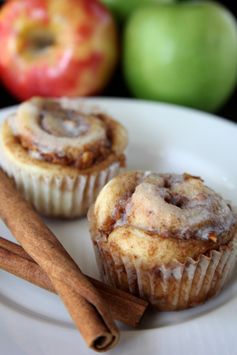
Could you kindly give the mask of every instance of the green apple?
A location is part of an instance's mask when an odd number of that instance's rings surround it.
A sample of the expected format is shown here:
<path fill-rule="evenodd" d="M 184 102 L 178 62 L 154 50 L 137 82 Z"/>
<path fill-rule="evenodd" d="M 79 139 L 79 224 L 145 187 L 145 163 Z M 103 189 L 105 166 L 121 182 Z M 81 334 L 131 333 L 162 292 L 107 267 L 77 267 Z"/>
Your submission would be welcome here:
<path fill-rule="evenodd" d="M 108 8 L 120 22 L 122 22 L 127 19 L 132 12 L 139 7 L 145 5 L 151 4 L 168 3 L 172 3 L 176 1 L 177 0 L 101 0 L 101 1 L 104 5 L 108 7 Z"/>
<path fill-rule="evenodd" d="M 225 102 L 231 93 L 237 81 L 237 25 L 233 15 L 223 7 L 215 3 L 207 2 L 185 3 L 151 6 L 137 10 L 129 19 L 125 31 L 123 61 L 125 77 L 132 93 L 140 98 L 164 101 L 188 106 L 210 111 L 215 111 Z"/>

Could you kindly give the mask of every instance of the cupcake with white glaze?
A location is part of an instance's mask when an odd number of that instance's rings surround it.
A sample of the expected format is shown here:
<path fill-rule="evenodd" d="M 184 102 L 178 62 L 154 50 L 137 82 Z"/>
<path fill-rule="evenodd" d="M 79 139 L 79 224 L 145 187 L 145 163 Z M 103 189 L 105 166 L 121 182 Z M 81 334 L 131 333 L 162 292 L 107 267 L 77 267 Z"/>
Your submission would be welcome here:
<path fill-rule="evenodd" d="M 74 99 L 53 99 L 33 98 L 19 106 L 15 113 L 6 119 L 0 130 L 0 166 L 15 182 L 17 187 L 39 212 L 47 216 L 73 218 L 85 215 L 90 205 L 95 199 L 101 188 L 113 177 L 119 172 L 120 167 L 124 165 L 125 161 L 124 151 L 127 144 L 127 135 L 123 126 L 104 113 L 96 111 Z"/>
<path fill-rule="evenodd" d="M 195 306 L 205 301 L 219 292 L 231 274 L 236 260 L 237 248 L 236 242 L 237 236 L 237 215 L 226 201 L 214 191 L 204 185 L 202 179 L 186 174 L 179 175 L 173 174 L 159 174 L 137 171 L 133 171 L 118 176 L 109 182 L 101 191 L 95 203 L 91 208 L 88 215 L 92 238 L 96 253 L 98 263 L 103 278 L 107 283 L 132 293 L 148 300 L 160 310 L 177 310 Z"/>

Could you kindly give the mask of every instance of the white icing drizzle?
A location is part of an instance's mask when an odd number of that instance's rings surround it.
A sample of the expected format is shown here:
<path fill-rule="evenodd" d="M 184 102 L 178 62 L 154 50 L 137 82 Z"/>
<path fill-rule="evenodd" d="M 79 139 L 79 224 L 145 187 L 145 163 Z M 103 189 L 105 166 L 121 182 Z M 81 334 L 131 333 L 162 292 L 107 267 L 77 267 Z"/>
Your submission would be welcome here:
<path fill-rule="evenodd" d="M 29 150 L 38 151 L 43 154 L 55 154 L 59 157 L 66 157 L 69 155 L 71 159 L 77 159 L 86 151 L 95 153 L 97 147 L 106 148 L 110 146 L 107 136 L 107 128 L 105 122 L 95 115 L 78 111 L 69 107 L 70 101 L 67 107 L 63 106 L 61 101 L 34 98 L 20 105 L 16 113 L 9 118 L 8 121 L 14 135 L 25 139 L 25 141 L 30 142 L 34 148 L 29 147 Z M 39 154 L 30 152 L 31 156 L 37 159 L 42 159 Z"/>
<path fill-rule="evenodd" d="M 127 202 L 123 213 L 120 218 L 116 221 L 115 228 L 127 224 L 132 225 L 141 229 L 162 235 L 173 235 L 181 238 L 188 239 L 193 237 L 205 240 L 216 238 L 222 234 L 230 230 L 233 225 L 237 223 L 237 216 L 225 200 L 211 189 L 204 185 L 203 181 L 199 178 L 188 175 L 144 173 L 143 177 L 137 186 L 133 194 Z"/>
<path fill-rule="evenodd" d="M 42 129 L 51 134 L 58 137 L 78 137 L 84 134 L 88 131 L 88 124 L 85 123 L 84 118 L 86 118 L 76 112 L 71 111 L 71 112 L 68 117 L 62 117 L 61 120 L 58 116 L 54 115 L 47 115 L 49 114 L 42 115 L 41 124 Z"/>

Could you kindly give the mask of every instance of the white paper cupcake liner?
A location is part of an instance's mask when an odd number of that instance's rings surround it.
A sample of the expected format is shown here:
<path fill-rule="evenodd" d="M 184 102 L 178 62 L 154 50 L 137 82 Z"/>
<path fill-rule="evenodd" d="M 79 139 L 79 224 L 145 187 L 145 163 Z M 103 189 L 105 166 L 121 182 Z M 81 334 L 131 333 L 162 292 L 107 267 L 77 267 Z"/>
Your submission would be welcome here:
<path fill-rule="evenodd" d="M 189 258 L 186 263 L 182 264 L 177 262 L 175 266 L 171 267 L 164 266 L 146 266 L 134 258 L 110 252 L 108 243 L 100 237 L 92 236 L 96 255 L 101 274 L 105 282 L 113 286 L 127 291 L 146 299 L 160 310 L 176 310 L 183 309 L 195 306 L 204 302 L 211 297 L 219 293 L 225 283 L 231 275 L 237 258 L 237 246 L 236 237 L 227 245 L 222 247 L 218 250 L 211 251 L 209 255 L 202 255 L 196 260 Z"/>
<path fill-rule="evenodd" d="M 0 166 L 9 176 L 13 178 L 19 191 L 21 191 L 24 196 L 35 208 L 39 212 L 47 216 L 54 217 L 73 218 L 82 216 L 86 214 L 90 205 L 94 201 L 102 187 L 111 179 L 118 174 L 120 167 L 120 162 L 115 162 L 103 170 L 86 175 L 79 175 L 75 177 L 72 177 L 61 174 L 53 175 L 54 174 L 41 173 L 40 171 L 28 172 L 27 167 L 22 167 L 10 162 L 5 155 L 1 151 L 0 158 Z"/>

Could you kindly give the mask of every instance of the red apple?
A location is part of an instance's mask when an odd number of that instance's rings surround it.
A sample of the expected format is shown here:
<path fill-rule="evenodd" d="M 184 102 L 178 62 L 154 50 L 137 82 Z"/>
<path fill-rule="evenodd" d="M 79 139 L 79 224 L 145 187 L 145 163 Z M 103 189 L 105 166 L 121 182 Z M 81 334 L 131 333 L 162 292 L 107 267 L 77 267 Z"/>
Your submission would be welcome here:
<path fill-rule="evenodd" d="M 0 75 L 5 86 L 18 98 L 24 100 L 36 95 L 45 96 L 83 96 L 97 93 L 104 88 L 111 76 L 117 62 L 118 52 L 117 34 L 114 22 L 109 12 L 97 0 L 10 0 L 2 8 L 0 14 Z"/>

